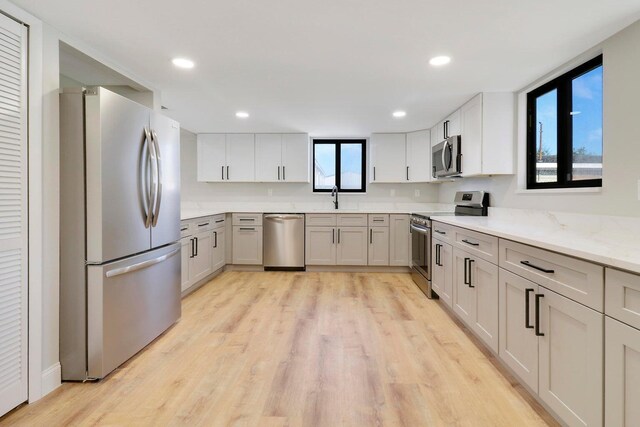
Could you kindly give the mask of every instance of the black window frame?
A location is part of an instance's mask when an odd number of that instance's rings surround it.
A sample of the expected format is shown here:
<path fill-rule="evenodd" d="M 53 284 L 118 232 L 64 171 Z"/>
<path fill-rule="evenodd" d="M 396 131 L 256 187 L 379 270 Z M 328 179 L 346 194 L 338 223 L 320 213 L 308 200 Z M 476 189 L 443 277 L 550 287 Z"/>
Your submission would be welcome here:
<path fill-rule="evenodd" d="M 312 189 L 314 193 L 328 193 L 332 191 L 332 189 L 320 189 L 316 188 L 315 172 L 316 162 L 315 156 L 316 152 L 315 149 L 316 145 L 335 145 L 335 165 L 336 169 L 335 174 L 335 183 L 340 193 L 366 193 L 366 176 L 367 170 L 366 166 L 367 152 L 367 141 L 365 138 L 343 139 L 330 139 L 314 138 L 312 146 L 313 168 L 313 172 Z M 361 189 L 341 189 L 341 144 L 361 144 L 362 148 L 362 164 Z"/>
<path fill-rule="evenodd" d="M 526 160 L 527 168 L 527 189 L 565 189 L 591 187 L 602 187 L 602 178 L 583 180 L 572 180 L 570 176 L 572 172 L 573 154 L 573 130 L 571 113 L 572 109 L 572 81 L 577 78 L 603 65 L 603 55 L 602 54 L 576 67 L 564 74 L 527 93 L 527 156 Z M 536 183 L 536 161 L 537 149 L 536 130 L 537 126 L 536 105 L 537 98 L 555 89 L 557 90 L 557 167 L 557 182 Z"/>

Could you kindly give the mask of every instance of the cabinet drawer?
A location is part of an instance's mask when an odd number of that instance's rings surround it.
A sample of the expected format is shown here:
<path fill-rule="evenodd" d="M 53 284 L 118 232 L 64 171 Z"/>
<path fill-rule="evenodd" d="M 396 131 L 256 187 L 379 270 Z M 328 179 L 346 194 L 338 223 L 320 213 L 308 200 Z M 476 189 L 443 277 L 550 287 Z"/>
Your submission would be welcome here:
<path fill-rule="evenodd" d="M 603 267 L 585 261 L 507 240 L 500 239 L 500 266 L 573 300 L 599 311 L 603 312 L 604 275 Z"/>
<path fill-rule="evenodd" d="M 498 264 L 498 238 L 486 234 L 464 229 L 452 227 L 453 237 L 452 235 L 453 244 L 471 254 L 479 257 L 495 264 Z"/>
<path fill-rule="evenodd" d="M 194 233 L 199 233 L 205 231 L 207 231 L 213 229 L 213 226 L 214 222 L 212 218 L 213 217 L 203 217 L 205 218 L 200 218 L 192 222 L 190 228 L 193 232 Z"/>
<path fill-rule="evenodd" d="M 640 329 L 640 275 L 636 275 L 608 268 L 607 267 L 605 281 L 606 285 L 605 298 L 605 313 L 609 316 L 636 328 Z"/>
<path fill-rule="evenodd" d="M 306 226 L 327 226 L 331 227 L 336 226 L 337 220 L 335 214 L 305 214 L 305 222 Z"/>
<path fill-rule="evenodd" d="M 433 230 L 432 236 L 433 238 L 445 243 L 451 243 L 452 239 L 453 232 L 453 228 L 451 226 L 447 225 L 437 222 L 432 222 L 432 232 Z"/>
<path fill-rule="evenodd" d="M 262 225 L 262 214 L 258 213 L 232 213 L 232 226 L 258 225 Z"/>
<path fill-rule="evenodd" d="M 182 221 L 180 226 L 181 238 L 189 236 L 193 233 L 192 232 L 191 222 L 186 222 Z"/>
<path fill-rule="evenodd" d="M 368 225 L 368 221 L 367 214 L 337 214 L 337 225 L 345 227 L 358 226 L 362 226 L 366 227 Z"/>
<path fill-rule="evenodd" d="M 368 225 L 371 227 L 383 226 L 388 227 L 389 225 L 389 214 L 369 214 L 368 217 Z"/>
<path fill-rule="evenodd" d="M 212 217 L 212 220 L 213 224 L 212 228 L 215 229 L 223 228 L 225 225 L 226 220 L 225 215 L 226 214 L 220 214 Z"/>

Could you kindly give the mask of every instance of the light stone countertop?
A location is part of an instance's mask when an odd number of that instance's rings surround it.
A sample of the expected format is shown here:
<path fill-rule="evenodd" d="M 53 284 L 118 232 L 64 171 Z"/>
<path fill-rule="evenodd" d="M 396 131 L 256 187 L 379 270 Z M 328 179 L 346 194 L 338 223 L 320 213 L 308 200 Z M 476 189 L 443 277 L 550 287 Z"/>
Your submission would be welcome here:
<path fill-rule="evenodd" d="M 452 225 L 488 234 L 590 261 L 640 274 L 640 218 L 566 213 L 511 209 L 489 208 L 489 217 L 449 216 L 433 217 L 434 221 Z"/>

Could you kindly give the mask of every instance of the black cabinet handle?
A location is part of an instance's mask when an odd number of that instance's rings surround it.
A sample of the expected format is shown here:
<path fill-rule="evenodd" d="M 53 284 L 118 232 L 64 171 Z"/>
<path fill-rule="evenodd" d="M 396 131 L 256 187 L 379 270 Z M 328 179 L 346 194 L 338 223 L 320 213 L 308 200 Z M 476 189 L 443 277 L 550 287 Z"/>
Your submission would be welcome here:
<path fill-rule="evenodd" d="M 374 165 L 373 170 L 373 181 L 377 180 L 376 179 L 376 168 Z"/>
<path fill-rule="evenodd" d="M 409 166 L 406 166 L 406 180 L 409 181 Z"/>
<path fill-rule="evenodd" d="M 442 245 L 438 244 L 436 244 L 436 265 L 439 266 L 443 266 L 441 263 L 441 251 Z"/>
<path fill-rule="evenodd" d="M 474 288 L 476 287 L 472 285 L 472 268 L 471 264 L 476 261 L 472 260 L 474 259 L 469 259 L 469 274 L 468 285 L 470 288 Z"/>
<path fill-rule="evenodd" d="M 536 294 L 535 297 L 535 335 L 538 336 L 544 336 L 544 333 L 540 332 L 540 299 L 544 297 L 544 295 L 542 294 Z"/>
<path fill-rule="evenodd" d="M 244 227 L 240 227 L 239 230 L 242 231 L 255 231 L 255 228 Z"/>
<path fill-rule="evenodd" d="M 479 246 L 479 243 L 471 242 L 465 239 L 464 239 L 461 241 L 469 245 L 474 246 Z"/>
<path fill-rule="evenodd" d="M 198 238 L 196 237 L 194 237 L 195 244 L 195 248 L 194 257 L 197 257 L 198 255 Z"/>
<path fill-rule="evenodd" d="M 185 231 L 188 230 L 189 227 L 181 227 L 181 231 Z"/>
<path fill-rule="evenodd" d="M 464 283 L 465 285 L 469 285 L 470 283 L 468 279 L 468 268 L 469 270 L 468 263 L 470 259 L 471 258 L 464 258 Z"/>
<path fill-rule="evenodd" d="M 221 167 L 222 173 L 222 180 L 224 180 L 224 166 Z"/>
<path fill-rule="evenodd" d="M 373 233 L 373 229 L 370 228 L 370 244 L 373 244 L 372 233 Z"/>
<path fill-rule="evenodd" d="M 531 329 L 535 328 L 534 327 L 534 326 L 530 324 L 530 310 L 529 295 L 534 292 L 534 288 L 528 288 L 526 289 L 525 290 L 525 327 Z"/>
<path fill-rule="evenodd" d="M 220 223 L 226 221 L 223 219 L 219 219 L 221 220 L 216 220 L 215 223 Z"/>
<path fill-rule="evenodd" d="M 195 242 L 193 238 L 191 240 L 190 238 L 191 246 L 191 253 L 189 257 L 190 258 L 194 258 L 195 256 L 195 248 L 194 244 Z"/>
<path fill-rule="evenodd" d="M 282 174 L 283 178 L 281 179 L 286 180 L 286 167 L 284 166 L 282 166 Z"/>
<path fill-rule="evenodd" d="M 210 223 L 211 222 L 208 222 L 204 223 L 198 224 L 198 227 L 208 226 Z"/>
<path fill-rule="evenodd" d="M 340 236 L 341 232 L 340 234 L 340 229 L 338 229 L 338 244 L 340 244 Z"/>
<path fill-rule="evenodd" d="M 335 229 L 332 229 L 332 244 L 335 244 Z"/>
<path fill-rule="evenodd" d="M 226 168 L 226 172 L 227 180 L 229 180 L 229 167 L 227 164 Z"/>
<path fill-rule="evenodd" d="M 524 265 L 535 269 L 541 271 L 545 273 L 549 273 L 550 274 L 556 272 L 552 269 L 546 269 L 542 267 L 537 266 L 532 264 L 528 261 L 523 261 L 519 262 Z"/>
<path fill-rule="evenodd" d="M 212 247 L 217 248 L 218 246 L 218 244 L 217 233 L 218 232 L 214 231 L 214 246 Z"/>
<path fill-rule="evenodd" d="M 446 232 L 435 229 L 434 230 L 435 232 L 442 235 L 446 235 Z"/>
<path fill-rule="evenodd" d="M 278 166 L 277 169 L 278 176 L 278 180 L 280 180 L 280 166 Z"/>

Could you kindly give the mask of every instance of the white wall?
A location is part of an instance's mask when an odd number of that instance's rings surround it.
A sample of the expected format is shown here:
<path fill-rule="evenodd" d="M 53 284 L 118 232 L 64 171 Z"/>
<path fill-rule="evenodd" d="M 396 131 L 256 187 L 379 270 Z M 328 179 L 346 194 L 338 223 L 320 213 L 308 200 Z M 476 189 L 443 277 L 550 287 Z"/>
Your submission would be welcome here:
<path fill-rule="evenodd" d="M 590 193 L 554 193 L 524 192 L 519 189 L 517 176 L 465 179 L 452 183 L 442 184 L 439 193 L 439 201 L 444 202 L 451 202 L 455 191 L 476 189 L 490 191 L 492 205 L 498 207 L 518 208 L 630 216 L 640 217 L 640 115 L 640 20 L 605 41 L 594 49 L 603 51 L 604 70 L 603 175 L 603 186 L 600 192 Z M 523 150 L 519 150 L 518 156 L 524 156 Z M 519 165 L 519 172 L 523 172 L 524 167 Z"/>
<path fill-rule="evenodd" d="M 181 133 L 181 201 L 186 202 L 245 202 L 249 201 L 264 202 L 321 202 L 325 200 L 330 201 L 330 196 L 325 193 L 320 194 L 312 192 L 312 184 L 308 183 L 209 183 L 197 182 L 197 146 L 195 134 L 183 129 Z M 436 202 L 438 197 L 438 184 L 367 184 L 367 193 L 358 195 L 340 194 L 340 205 L 346 207 L 356 203 L 369 203 L 373 202 L 396 203 L 427 202 Z M 420 191 L 419 198 L 414 195 L 415 189 Z M 267 195 L 270 188 L 273 195 Z M 391 191 L 395 191 L 395 196 L 391 196 Z"/>

